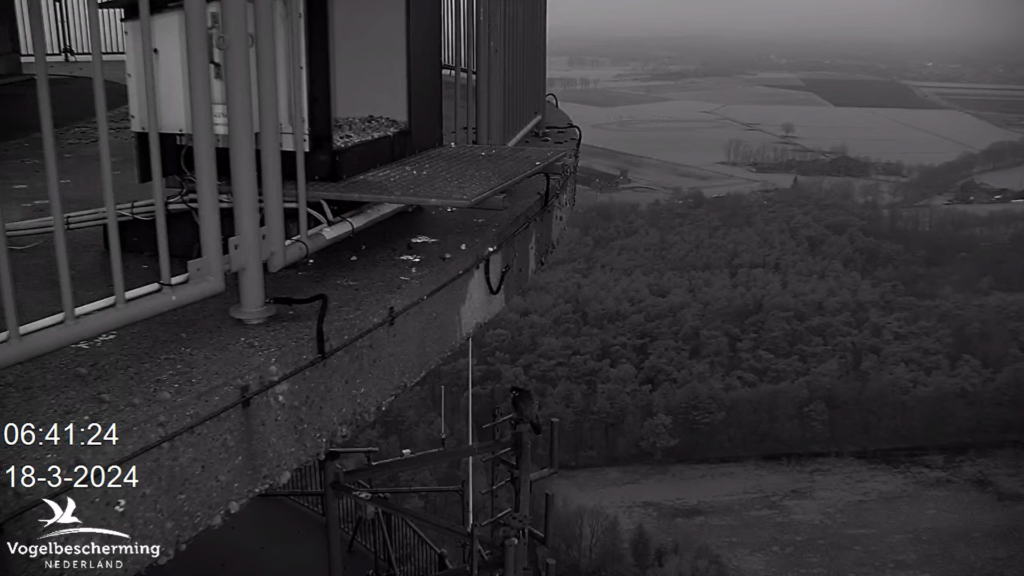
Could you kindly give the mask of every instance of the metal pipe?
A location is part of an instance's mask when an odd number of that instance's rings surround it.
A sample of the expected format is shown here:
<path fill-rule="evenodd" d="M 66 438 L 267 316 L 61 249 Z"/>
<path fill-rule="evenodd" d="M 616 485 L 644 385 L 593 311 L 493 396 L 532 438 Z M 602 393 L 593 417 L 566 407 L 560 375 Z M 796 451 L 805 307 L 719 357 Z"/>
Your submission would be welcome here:
<path fill-rule="evenodd" d="M 100 179 L 106 217 L 108 247 L 116 306 L 125 304 L 125 286 L 118 220 L 115 208 L 116 203 L 113 189 L 109 131 L 101 39 L 99 22 L 100 17 L 97 0 L 87 0 L 89 34 L 92 62 L 92 81 L 100 160 Z"/>
<path fill-rule="evenodd" d="M 344 570 L 342 552 L 341 517 L 339 505 L 339 496 L 335 491 L 335 484 L 340 484 L 343 478 L 338 455 L 328 452 L 325 457 L 323 475 L 328 562 L 328 576 L 344 576 Z"/>
<path fill-rule="evenodd" d="M 409 210 L 409 206 L 396 204 L 372 204 L 371 206 L 344 216 L 340 222 L 336 222 L 328 226 L 319 226 L 310 231 L 308 236 L 304 240 L 300 237 L 293 238 L 286 242 L 285 251 L 285 266 L 289 266 L 306 258 L 325 247 L 345 239 L 357 232 L 395 215 Z"/>
<path fill-rule="evenodd" d="M 516 487 L 515 504 L 517 513 L 529 515 L 531 510 L 531 483 L 532 458 L 531 437 L 525 432 L 526 426 L 520 425 L 515 433 L 516 437 L 518 473 L 516 480 Z M 529 536 L 528 532 L 523 534 L 522 540 L 517 548 L 516 565 L 525 567 L 527 562 L 527 541 Z"/>
<path fill-rule="evenodd" d="M 537 115 L 510 140 L 505 146 L 514 147 L 528 135 L 532 129 L 538 125 L 542 119 L 542 115 Z"/>
<path fill-rule="evenodd" d="M 207 4 L 205 0 L 184 0 L 189 90 L 192 130 L 192 141 L 199 220 L 201 253 L 205 263 L 203 271 L 208 279 L 224 284 L 224 272 L 220 204 L 216 163 L 216 139 L 213 126 L 212 93 L 209 71 L 209 54 L 207 22 Z"/>
<path fill-rule="evenodd" d="M 280 121 L 278 108 L 277 57 L 275 11 L 276 0 L 264 0 L 254 2 L 256 33 L 258 101 L 259 115 L 260 167 L 263 201 L 263 217 L 267 230 L 267 242 L 270 248 L 266 266 L 270 272 L 277 272 L 283 267 L 285 246 L 285 229 L 282 182 Z M 300 219 L 307 215 L 300 213 Z"/>
<path fill-rule="evenodd" d="M 549 491 L 545 492 L 544 503 L 544 521 L 543 528 L 544 544 L 550 548 L 554 547 L 554 525 L 555 501 L 553 493 Z"/>
<path fill-rule="evenodd" d="M 41 7 L 41 2 L 29 2 L 28 7 L 35 54 L 37 98 L 44 155 L 48 196 L 53 222 L 59 222 L 64 217 L 60 193 L 52 107 L 48 76 L 48 68 Z M 65 323 L 73 323 L 75 319 L 74 305 L 65 229 L 55 225 L 54 230 L 54 245 L 64 319 Z"/>
<path fill-rule="evenodd" d="M 115 314 L 99 314 L 79 317 L 75 323 L 51 331 L 25 336 L 26 332 L 23 326 L 21 342 L 0 346 L 0 368 L 6 368 L 34 357 L 40 356 L 123 327 L 173 309 L 187 305 L 217 294 L 224 290 L 224 284 L 210 280 L 167 289 L 159 284 L 153 284 L 146 288 L 153 296 L 132 302 L 132 290 L 127 293 L 128 302 Z M 7 338 L 8 332 L 0 333 L 0 343 Z M 114 297 L 109 297 L 107 307 L 114 305 Z"/>
<path fill-rule="evenodd" d="M 454 492 L 458 492 L 462 490 L 462 486 L 426 486 L 424 487 L 390 487 L 380 488 L 360 489 L 359 491 L 371 494 L 388 494 L 411 493 L 431 493 Z"/>
<path fill-rule="evenodd" d="M 559 427 L 560 419 L 556 418 L 550 418 L 549 460 L 549 468 L 557 472 L 559 468 L 559 448 L 560 444 L 559 439 Z"/>
<path fill-rule="evenodd" d="M 473 340 L 472 335 L 468 338 L 467 401 L 467 441 L 472 446 L 474 433 L 473 408 Z M 474 473 L 473 458 L 471 455 L 467 460 L 467 488 L 466 493 L 467 517 L 466 524 L 467 528 L 471 527 L 474 522 L 474 506 L 475 496 L 473 487 Z"/>
<path fill-rule="evenodd" d="M 249 59 L 248 0 L 223 0 L 222 5 L 225 40 L 225 81 L 228 105 L 231 183 L 233 190 L 235 227 L 243 264 L 238 273 L 239 303 L 231 308 L 230 315 L 248 324 L 260 324 L 275 313 L 274 307 L 266 303 L 261 233 L 254 136 L 250 64 Z"/>
<path fill-rule="evenodd" d="M 156 52 L 153 46 L 151 10 L 150 0 L 139 0 L 139 14 L 143 56 L 144 81 L 148 123 L 147 130 L 150 152 L 150 161 L 152 176 L 152 196 L 154 200 L 158 258 L 160 281 L 165 284 L 169 283 L 171 274 L 170 270 L 169 241 L 167 230 L 163 166 L 159 134 L 160 129 L 154 61 Z"/>
<path fill-rule="evenodd" d="M 455 68 L 453 76 L 454 82 L 453 127 L 453 142 L 458 144 L 460 130 L 459 126 L 460 108 L 460 86 L 462 59 L 462 21 L 461 4 L 464 0 L 453 0 L 454 6 L 452 21 L 452 29 L 454 36 L 454 66 Z"/>
<path fill-rule="evenodd" d="M 304 117 L 305 90 L 306 80 L 302 64 L 304 47 L 302 40 L 304 36 L 304 24 L 302 16 L 302 0 L 290 0 L 291 32 L 290 55 L 292 77 L 291 118 L 295 167 L 296 171 L 296 190 L 299 207 L 299 238 L 304 239 L 309 235 L 307 214 L 308 207 L 305 157 L 306 135 L 306 121 Z"/>
<path fill-rule="evenodd" d="M 12 343 L 18 343 L 21 335 L 17 310 L 15 288 L 13 280 L 10 258 L 7 242 L 7 236 L 4 232 L 0 237 L 0 301 L 8 329 L 9 339 Z M 0 201 L 0 229 L 3 228 L 5 220 L 3 212 L 3 203 Z"/>
<path fill-rule="evenodd" d="M 504 576 L 512 576 L 516 574 L 516 548 L 518 541 L 514 538 L 509 538 L 504 543 Z"/>

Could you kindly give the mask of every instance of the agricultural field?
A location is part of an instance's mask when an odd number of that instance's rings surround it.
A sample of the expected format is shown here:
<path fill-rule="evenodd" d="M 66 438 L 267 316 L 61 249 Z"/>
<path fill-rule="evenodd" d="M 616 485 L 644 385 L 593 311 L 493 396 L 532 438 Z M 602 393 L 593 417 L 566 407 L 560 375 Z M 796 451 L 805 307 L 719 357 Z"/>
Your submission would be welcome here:
<path fill-rule="evenodd" d="M 724 166 L 726 142 L 736 139 L 749 144 L 821 149 L 844 145 L 851 155 L 915 164 L 935 164 L 949 161 L 966 152 L 979 150 L 997 141 L 1016 140 L 1020 135 L 958 110 L 939 109 L 835 107 L 809 91 L 814 82 L 836 82 L 873 87 L 879 80 L 846 78 L 824 75 L 763 74 L 725 78 L 697 78 L 674 82 L 641 82 L 621 79 L 602 81 L 599 89 L 556 91 L 563 107 L 583 130 L 585 143 L 617 153 L 644 157 L 686 168 L 709 170 L 718 176 L 708 181 L 679 175 L 666 181 L 651 178 L 668 186 L 748 189 L 750 181 L 781 185 L 773 175 Z M 782 124 L 792 122 L 796 131 L 790 138 L 783 135 Z M 923 90 L 893 83 L 905 91 Z M 604 168 L 615 170 L 617 166 L 605 163 Z"/>
<path fill-rule="evenodd" d="M 802 87 L 791 87 L 792 90 L 805 90 L 814 94 L 836 107 L 930 109 L 943 108 L 938 104 L 920 96 L 911 88 L 896 81 L 880 79 L 846 79 L 807 77 L 801 76 Z"/>
<path fill-rule="evenodd" d="M 796 142 L 814 148 L 825 149 L 842 144 L 847 145 L 850 154 L 884 160 L 902 161 L 911 164 L 936 164 L 954 159 L 962 152 L 975 150 L 997 141 L 1017 138 L 1017 134 L 994 127 L 963 112 L 944 110 L 911 110 L 844 108 L 746 106 L 728 106 L 715 110 L 714 114 L 741 124 L 781 136 L 781 123 L 793 122 L 796 127 Z"/>
<path fill-rule="evenodd" d="M 675 541 L 689 547 L 706 541 L 744 574 L 767 576 L 799 576 L 810 575 L 875 576 L 883 574 L 910 576 L 1019 576 L 1024 565 L 1024 455 L 1010 450 L 971 456 L 934 456 L 885 462 L 844 459 L 807 460 L 795 464 L 756 462 L 746 463 L 603 468 L 561 472 L 552 482 L 556 493 L 571 501 L 601 506 L 619 516 L 627 529 L 642 521 L 658 541 Z"/>
<path fill-rule="evenodd" d="M 1006 188 L 1016 190 L 1024 190 L 1024 166 L 1015 167 L 986 173 L 977 176 L 975 179 L 979 182 L 985 183 L 997 188 Z"/>
<path fill-rule="evenodd" d="M 570 90 L 558 92 L 559 101 L 570 103 L 602 108 L 612 108 L 656 103 L 671 100 L 669 98 L 647 94 L 617 90 L 597 89 L 587 90 Z"/>
<path fill-rule="evenodd" d="M 1017 115 L 1024 115 L 1024 86 L 965 84 L 928 82 L 907 82 L 907 84 L 921 91 L 928 96 L 964 110 L 975 112 Z"/>
<path fill-rule="evenodd" d="M 974 98 L 944 97 L 943 99 L 962 109 L 977 112 L 1007 114 L 1016 115 L 1024 115 L 1024 98 Z"/>

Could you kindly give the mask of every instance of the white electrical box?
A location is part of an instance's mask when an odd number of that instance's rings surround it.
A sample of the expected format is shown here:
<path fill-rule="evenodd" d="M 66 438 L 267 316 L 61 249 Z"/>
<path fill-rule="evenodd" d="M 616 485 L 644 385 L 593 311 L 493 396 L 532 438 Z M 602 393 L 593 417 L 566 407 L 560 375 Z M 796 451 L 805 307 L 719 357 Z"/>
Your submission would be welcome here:
<path fill-rule="evenodd" d="M 179 9 L 154 14 L 151 19 L 154 53 L 152 57 L 155 77 L 159 132 L 170 134 L 192 134 L 184 10 Z M 273 0 L 275 9 L 278 101 L 282 149 L 294 150 L 294 130 L 291 123 L 292 79 L 293 72 L 289 64 L 293 31 L 290 6 L 282 0 Z M 135 132 L 149 132 L 140 21 L 125 21 L 126 63 L 131 129 Z M 220 2 L 210 2 L 207 9 L 208 49 L 211 55 L 209 64 L 215 134 L 225 135 L 228 131 L 226 88 L 225 83 L 221 9 Z M 301 93 L 304 149 L 309 150 L 308 127 L 305 26 L 304 21 L 298 28 L 302 31 L 300 39 Z M 256 49 L 254 38 L 255 22 L 253 5 L 248 2 L 254 130 L 259 131 Z M 304 8 L 300 6 L 300 19 L 304 19 Z"/>

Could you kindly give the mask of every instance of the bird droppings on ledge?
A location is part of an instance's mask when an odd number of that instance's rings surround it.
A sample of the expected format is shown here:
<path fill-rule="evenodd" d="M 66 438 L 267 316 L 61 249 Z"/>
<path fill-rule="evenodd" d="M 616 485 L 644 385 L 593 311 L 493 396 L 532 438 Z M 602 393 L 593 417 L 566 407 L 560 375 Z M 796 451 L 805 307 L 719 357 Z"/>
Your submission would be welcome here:
<path fill-rule="evenodd" d="M 415 243 L 431 243 L 438 242 L 438 239 L 428 237 L 428 236 L 421 235 L 415 237 L 410 240 L 410 242 Z"/>
<path fill-rule="evenodd" d="M 336 150 L 347 148 L 363 142 L 393 135 L 407 128 L 407 123 L 392 118 L 370 115 L 369 116 L 349 117 L 335 119 L 333 133 L 333 143 Z"/>
<path fill-rule="evenodd" d="M 403 255 L 399 257 L 401 258 L 399 259 L 412 262 L 418 262 L 422 259 L 420 256 L 416 255 Z"/>

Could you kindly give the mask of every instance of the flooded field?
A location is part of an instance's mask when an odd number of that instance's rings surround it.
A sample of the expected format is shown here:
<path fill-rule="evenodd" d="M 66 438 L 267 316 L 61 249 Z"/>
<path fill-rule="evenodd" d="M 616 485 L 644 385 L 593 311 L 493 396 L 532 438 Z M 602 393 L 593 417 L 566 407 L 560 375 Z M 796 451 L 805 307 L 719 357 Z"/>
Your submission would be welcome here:
<path fill-rule="evenodd" d="M 935 456 L 884 462 L 849 459 L 810 460 L 790 465 L 780 462 L 602 468 L 560 472 L 554 490 L 573 501 L 600 505 L 619 515 L 628 527 L 643 522 L 659 539 L 710 543 L 745 574 L 767 576 L 836 575 L 849 576 L 1019 576 L 1024 573 L 1024 453 L 1008 450 L 969 456 Z"/>
<path fill-rule="evenodd" d="M 586 132 L 587 143 L 613 150 L 696 167 L 707 167 L 725 160 L 724 143 L 736 138 L 750 143 L 823 148 L 845 145 L 852 155 L 917 164 L 936 164 L 952 160 L 962 153 L 979 150 L 995 142 L 1020 138 L 1019 134 L 993 125 L 960 110 L 887 107 L 846 107 L 855 102 L 844 102 L 844 107 L 835 107 L 811 91 L 808 83 L 875 86 L 878 82 L 868 79 L 842 79 L 772 75 L 688 79 L 677 82 L 641 82 L 618 79 L 613 74 L 602 79 L 598 90 L 557 91 L 565 109 Z M 786 143 L 781 128 L 785 122 L 795 125 L 794 139 Z M 912 94 L 889 86 L 895 96 L 911 98 Z M 987 87 L 975 89 L 990 95 L 994 89 Z M 1002 90 L 1002 99 L 1017 92 Z M 573 72 L 585 77 L 592 72 L 581 70 Z M 972 87 L 957 87 L 958 95 Z M 918 90 L 938 89 L 915 85 Z"/>

